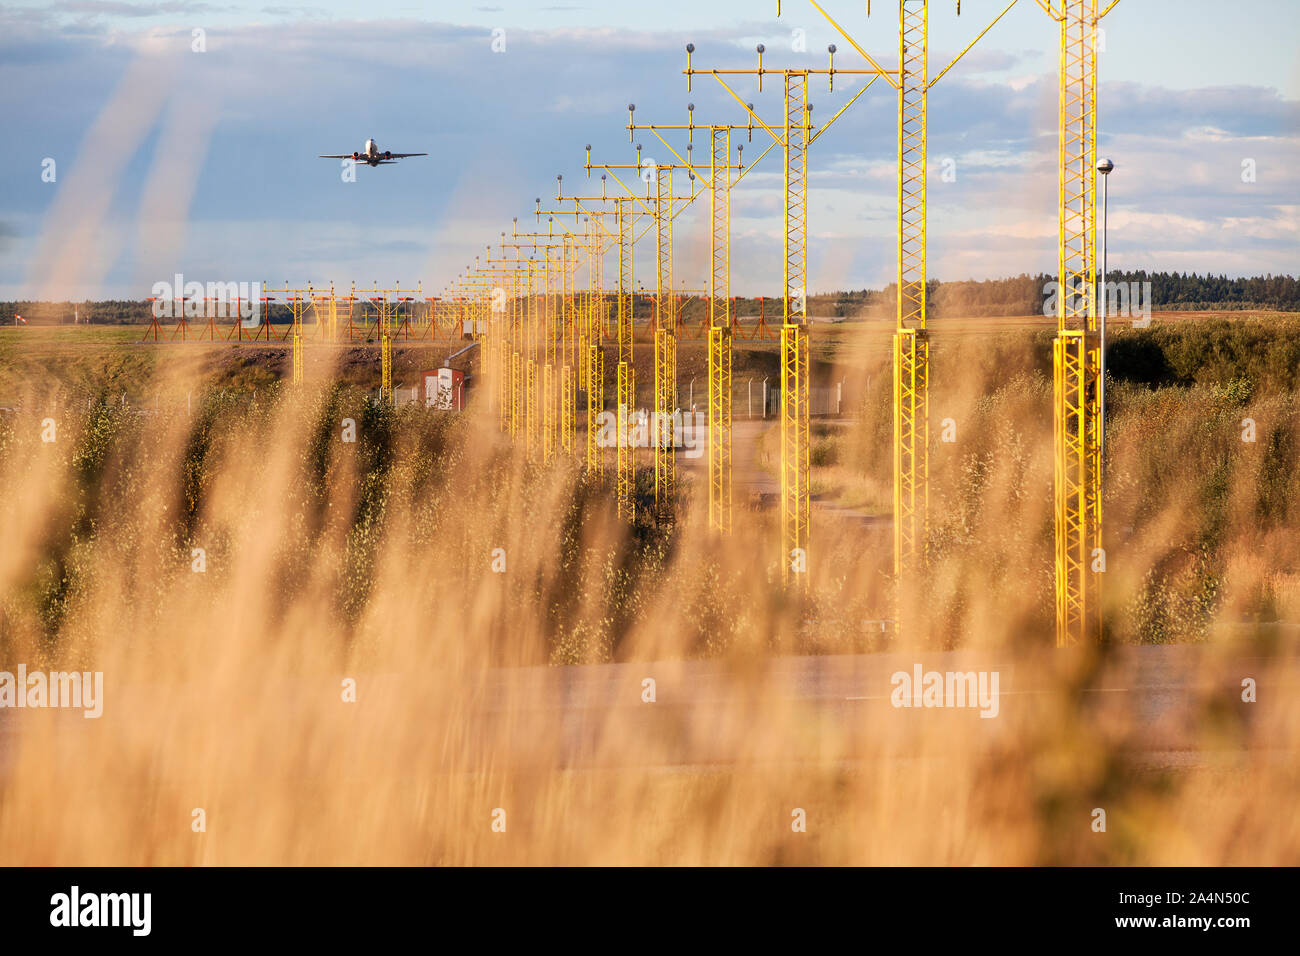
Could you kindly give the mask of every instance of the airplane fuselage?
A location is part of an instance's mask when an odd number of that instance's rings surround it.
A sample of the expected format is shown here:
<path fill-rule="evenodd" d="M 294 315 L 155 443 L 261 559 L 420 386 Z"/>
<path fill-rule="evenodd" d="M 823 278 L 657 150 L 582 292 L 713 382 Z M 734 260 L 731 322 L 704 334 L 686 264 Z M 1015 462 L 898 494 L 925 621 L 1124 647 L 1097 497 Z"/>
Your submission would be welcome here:
<path fill-rule="evenodd" d="M 365 163 L 371 166 L 376 166 L 381 162 L 390 158 L 390 154 L 383 152 L 379 150 L 375 141 L 371 138 L 366 140 L 363 150 L 358 153 L 354 153 L 352 158 L 359 163 Z"/>
<path fill-rule="evenodd" d="M 388 150 L 380 150 L 374 138 L 367 138 L 362 151 L 355 151 L 350 154 L 321 154 L 320 158 L 325 158 L 350 160 L 357 164 L 364 164 L 372 167 L 384 164 L 390 164 L 402 158 L 428 155 L 424 153 L 394 153 Z"/>

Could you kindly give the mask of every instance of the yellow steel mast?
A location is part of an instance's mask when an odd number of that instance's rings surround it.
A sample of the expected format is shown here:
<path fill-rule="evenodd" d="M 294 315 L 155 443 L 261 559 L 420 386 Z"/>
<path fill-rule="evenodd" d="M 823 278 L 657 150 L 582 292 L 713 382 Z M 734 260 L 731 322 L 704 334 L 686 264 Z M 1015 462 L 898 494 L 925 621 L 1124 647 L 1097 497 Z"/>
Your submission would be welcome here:
<path fill-rule="evenodd" d="M 711 251 L 709 328 L 708 333 L 709 521 L 712 528 L 725 533 L 732 531 L 732 383 L 733 327 L 729 286 L 730 244 L 730 128 L 715 126 L 710 129 L 711 147 L 710 182 L 710 231 Z"/>
<path fill-rule="evenodd" d="M 655 166 L 654 175 L 655 198 L 656 298 L 654 341 L 654 370 L 655 410 L 652 425 L 653 435 L 656 518 L 662 521 L 671 519 L 675 494 L 675 434 L 673 416 L 676 409 L 676 305 L 673 287 L 673 219 L 671 205 L 673 186 L 673 166 Z"/>
<path fill-rule="evenodd" d="M 693 104 L 688 104 L 688 124 L 635 124 L 633 105 L 629 105 L 629 139 L 638 130 L 649 130 L 684 165 L 705 182 L 710 194 L 710 237 L 711 253 L 709 299 L 708 354 L 709 401 L 708 406 L 709 523 L 711 528 L 725 532 L 731 531 L 732 501 L 732 321 L 729 290 L 730 238 L 729 220 L 731 177 L 730 134 L 732 129 L 752 129 L 754 124 L 695 124 Z M 708 166 L 696 167 L 689 161 L 696 129 L 710 135 L 710 160 Z M 684 130 L 689 134 L 686 159 L 663 138 L 662 131 Z M 744 166 L 738 160 L 735 167 L 743 177 Z M 738 158 L 744 148 L 738 146 Z"/>
<path fill-rule="evenodd" d="M 338 302 L 331 282 L 328 294 L 323 290 L 316 290 L 309 285 L 308 294 L 316 320 L 318 339 L 331 343 L 337 341 L 337 326 Z"/>
<path fill-rule="evenodd" d="M 572 453 L 576 418 L 576 389 L 585 385 L 588 393 L 587 416 L 586 464 L 590 471 L 599 473 L 601 462 L 597 443 L 597 418 L 601 405 L 600 378 L 603 368 L 599 344 L 589 340 L 593 295 L 589 293 L 581 310 L 581 325 L 574 291 L 576 279 L 570 272 L 577 267 L 577 260 L 573 253 L 575 245 L 581 244 L 586 250 L 591 281 L 596 281 L 595 251 L 591 247 L 590 218 L 587 218 L 588 232 L 584 237 L 573 233 L 566 228 L 562 243 L 566 265 L 563 270 L 568 279 L 568 291 L 565 296 L 563 338 L 565 355 L 562 372 L 562 446 Z M 575 205 L 574 214 L 576 219 L 581 213 L 581 206 Z M 565 210 L 547 210 L 548 213 L 564 215 Z M 595 373 L 595 389 L 593 393 L 593 373 Z M 536 213 L 541 215 L 540 204 Z M 575 198 L 559 196 L 563 199 Z"/>
<path fill-rule="evenodd" d="M 562 251 L 564 243 L 554 241 L 562 238 L 553 232 L 554 219 L 549 218 L 547 233 L 519 233 L 516 220 L 512 237 L 517 241 L 523 241 L 535 252 L 541 252 L 544 258 L 538 262 L 542 273 L 542 294 L 531 296 L 533 316 L 528 325 L 534 338 L 525 369 L 525 392 L 526 398 L 525 419 L 528 436 L 528 449 L 531 458 L 537 445 L 537 355 L 542 356 L 541 393 L 542 405 L 540 442 L 543 460 L 549 462 L 555 454 L 558 422 L 557 389 L 555 370 L 556 348 L 553 301 L 556 273 L 560 267 L 554 254 L 558 250 Z M 541 338 L 540 348 L 535 340 L 539 334 Z"/>
<path fill-rule="evenodd" d="M 571 211 L 575 218 L 583 217 L 588 227 L 585 237 L 581 237 L 586 244 L 591 291 L 584 312 L 584 324 L 578 347 L 578 354 L 582 362 L 582 377 L 587 389 L 587 467 L 594 475 L 603 472 L 603 457 L 597 440 L 599 432 L 598 417 L 604 405 L 604 358 L 602 346 L 602 298 L 601 274 L 603 258 L 606 250 L 604 220 L 608 217 L 619 218 L 618 203 L 623 201 L 607 195 L 604 190 L 605 176 L 602 176 L 602 194 L 598 196 L 579 196 L 562 194 L 562 177 L 557 177 L 557 201 L 574 203 L 573 210 L 541 210 L 539 200 L 534 214 L 564 215 Z M 586 203 L 616 202 L 615 209 L 590 209 Z M 629 338 L 627 362 L 631 362 Z"/>
<path fill-rule="evenodd" d="M 575 330 L 574 275 L 574 254 L 572 236 L 565 235 L 561 242 L 562 324 L 560 332 L 560 447 L 567 453 L 572 454 L 576 407 L 576 386 L 573 362 L 575 347 L 573 340 Z"/>
<path fill-rule="evenodd" d="M 505 233 L 501 233 L 501 244 L 503 257 L 508 249 L 513 249 L 520 274 L 515 283 L 514 292 L 509 303 L 510 318 L 509 327 L 510 354 L 505 363 L 505 375 L 508 379 L 508 433 L 517 438 L 520 431 L 524 432 L 525 447 L 531 459 L 536 438 L 534 413 L 532 335 L 535 301 L 534 289 L 537 264 L 535 257 L 523 258 L 520 251 L 526 243 L 516 242 L 507 243 Z M 513 221 L 512 231 L 518 237 L 517 216 Z"/>
<path fill-rule="evenodd" d="M 1099 609 L 1101 574 L 1105 566 L 1102 538 L 1101 472 L 1101 344 L 1097 318 L 1095 215 L 1097 118 L 1097 22 L 1116 4 L 1114 0 L 1099 14 L 1097 0 L 1038 0 L 1059 25 L 1058 258 L 1057 310 L 1058 334 L 1053 344 L 1054 428 L 1055 578 L 1056 640 L 1058 647 L 1102 637 L 1102 621 Z"/>
<path fill-rule="evenodd" d="M 829 46 L 830 61 L 827 69 L 773 69 L 763 67 L 764 45 L 757 45 L 758 68 L 698 70 L 692 64 L 694 44 L 686 45 L 688 89 L 694 74 L 710 74 L 746 111 L 750 119 L 783 147 L 783 232 L 783 320 L 781 338 L 781 562 L 786 581 L 793 572 L 806 584 L 810 500 L 809 455 L 809 351 L 807 317 L 807 148 L 880 76 L 888 74 L 872 61 L 869 69 L 836 70 L 834 63 L 835 46 Z M 809 76 L 824 73 L 832 85 L 835 73 L 866 74 L 873 77 L 814 135 L 808 93 Z M 780 132 L 763 122 L 723 79 L 724 74 L 756 74 L 761 92 L 763 75 L 774 74 L 783 77 L 784 119 Z"/>
<path fill-rule="evenodd" d="M 586 308 L 585 337 L 581 354 L 585 360 L 584 377 L 587 393 L 587 467 L 589 472 L 598 476 L 603 475 L 603 455 L 598 441 L 599 429 L 599 417 L 604 408 L 604 353 L 602 343 L 604 323 L 603 261 L 605 252 L 603 223 L 606 214 L 588 214 L 587 219 L 589 226 L 589 286 L 591 290 Z"/>
<path fill-rule="evenodd" d="M 291 381 L 294 386 L 300 385 L 303 380 L 303 317 L 306 310 L 313 301 L 310 286 L 305 295 L 302 290 L 289 289 L 287 279 L 282 294 L 284 300 L 290 309 L 292 322 L 291 329 Z"/>
<path fill-rule="evenodd" d="M 655 356 L 655 407 L 651 430 L 655 469 L 655 513 L 658 520 L 665 522 L 673 521 L 676 478 L 675 467 L 676 360 L 677 356 L 676 302 L 673 287 L 673 219 L 698 195 L 693 188 L 684 196 L 674 195 L 673 170 L 686 167 L 693 183 L 695 179 L 694 170 L 689 164 L 642 164 L 641 146 L 637 145 L 637 161 L 632 164 L 592 164 L 588 155 L 586 169 L 604 169 L 633 201 L 646 207 L 652 216 L 656 248 L 656 299 L 654 336 Z M 626 396 L 628 409 L 635 399 L 631 362 L 631 245 L 633 241 L 630 216 L 627 221 L 627 277 L 620 276 L 620 285 L 626 287 L 629 304 L 626 316 L 627 357 L 626 375 L 622 374 L 624 330 L 620 327 L 620 383 L 620 415 Z M 621 510 L 631 517 L 634 474 L 630 448 L 625 471 L 621 458 L 618 485 Z M 647 185 L 648 199 L 643 203 L 613 174 L 612 170 L 629 168 L 637 171 Z"/>
<path fill-rule="evenodd" d="M 928 415 L 929 347 L 926 329 L 927 177 L 928 133 L 928 0 L 900 0 L 897 138 L 898 158 L 897 321 L 893 344 L 894 465 L 894 559 L 900 590 L 913 583 L 909 578 L 924 561 L 928 516 Z"/>
<path fill-rule="evenodd" d="M 376 281 L 374 291 L 371 301 L 377 311 L 377 321 L 381 344 L 381 375 L 380 398 L 381 403 L 392 405 L 393 401 L 392 366 L 392 322 L 399 307 L 399 301 L 392 297 L 400 295 L 400 284 L 396 290 L 379 290 Z"/>
<path fill-rule="evenodd" d="M 784 72 L 785 87 L 784 238 L 784 319 L 781 334 L 781 501 L 784 565 L 787 576 L 794 570 L 806 568 L 809 522 L 809 356 L 807 324 L 807 150 L 811 128 L 807 72 Z"/>
<path fill-rule="evenodd" d="M 501 257 L 494 260 L 488 247 L 488 264 L 492 272 L 493 285 L 488 305 L 490 315 L 487 342 L 490 353 L 484 355 L 484 366 L 492 368 L 496 380 L 492 385 L 492 393 L 497 404 L 499 430 L 513 437 L 517 434 L 520 408 L 517 371 L 518 359 L 521 351 L 519 321 L 520 309 L 521 272 L 527 269 L 528 263 L 517 255 L 518 247 L 512 247 L 516 253 L 515 258 L 507 257 L 506 233 L 500 233 Z"/>
<path fill-rule="evenodd" d="M 899 0 L 898 69 L 888 80 L 898 93 L 897 126 L 897 277 L 896 330 L 893 339 L 893 442 L 894 565 L 901 596 L 916 586 L 915 574 L 925 562 L 929 494 L 928 471 L 928 440 L 929 344 L 926 325 L 927 238 L 928 92 L 1017 1 L 1013 0 L 932 80 L 929 76 L 928 49 L 928 0 Z M 878 68 L 876 61 L 814 0 L 808 2 L 872 66 Z M 900 613 L 908 602 L 900 600 Z"/>
<path fill-rule="evenodd" d="M 618 362 L 616 384 L 617 419 L 617 455 L 616 496 L 619 513 L 630 522 L 635 518 L 635 450 L 630 440 L 629 423 L 635 408 L 635 374 L 633 360 L 634 300 L 634 246 L 635 212 L 632 199 L 624 199 L 617 202 L 619 229 L 619 279 L 617 319 Z"/>
<path fill-rule="evenodd" d="M 558 425 L 558 385 L 555 372 L 556 360 L 555 305 L 557 296 L 555 279 L 560 268 L 554 257 L 554 247 L 548 245 L 544 250 L 545 271 L 544 275 L 545 289 L 541 329 L 543 354 L 542 387 L 542 450 L 544 462 L 550 462 L 556 453 Z"/>

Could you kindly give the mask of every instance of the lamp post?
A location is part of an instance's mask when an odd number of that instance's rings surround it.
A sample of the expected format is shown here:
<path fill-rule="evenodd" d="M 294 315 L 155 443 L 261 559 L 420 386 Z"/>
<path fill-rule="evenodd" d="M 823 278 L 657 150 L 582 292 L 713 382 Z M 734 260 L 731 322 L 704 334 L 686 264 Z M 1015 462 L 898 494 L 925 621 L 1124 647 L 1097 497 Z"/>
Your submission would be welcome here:
<path fill-rule="evenodd" d="M 1104 470 L 1106 441 L 1105 434 L 1106 317 L 1107 301 L 1106 278 L 1107 266 L 1108 178 L 1114 167 L 1114 163 L 1108 158 L 1104 158 L 1097 163 L 1097 171 L 1102 174 L 1102 210 L 1101 269 L 1098 284 L 1098 305 L 1100 344 L 1099 379 L 1099 400 L 1100 456 L 1101 466 Z"/>

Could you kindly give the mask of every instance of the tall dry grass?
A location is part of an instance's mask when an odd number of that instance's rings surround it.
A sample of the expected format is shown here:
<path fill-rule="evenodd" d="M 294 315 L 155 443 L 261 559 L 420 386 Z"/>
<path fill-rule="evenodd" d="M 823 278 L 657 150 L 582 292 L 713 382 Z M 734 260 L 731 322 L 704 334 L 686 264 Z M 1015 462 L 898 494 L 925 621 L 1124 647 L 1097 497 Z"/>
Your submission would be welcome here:
<path fill-rule="evenodd" d="M 1152 693 L 1094 694 L 1092 688 L 1134 686 L 1144 659 L 1114 647 L 1061 652 L 1050 646 L 1050 395 L 1033 367 L 1011 368 L 996 353 L 937 355 L 933 419 L 956 418 L 959 441 L 934 447 L 933 559 L 922 626 L 882 637 L 875 622 L 893 616 L 889 527 L 815 514 L 807 592 L 782 587 L 774 513 L 739 510 L 729 539 L 707 532 L 702 488 L 688 488 L 675 530 L 619 522 L 607 489 L 571 463 L 532 465 L 481 416 L 382 410 L 330 385 L 327 364 L 302 391 L 213 396 L 151 416 L 85 395 L 33 396 L 1 425 L 0 668 L 102 670 L 106 686 L 102 719 L 67 711 L 0 711 L 0 861 L 11 864 L 1295 863 L 1299 857 L 1295 649 L 1269 619 L 1296 620 L 1297 523 L 1293 493 L 1297 423 L 1292 397 L 1134 391 L 1116 404 L 1107 519 L 1115 529 L 1105 611 L 1117 641 L 1199 641 L 1173 664 L 1177 704 L 1151 717 Z M 912 664 L 1000 669 L 1006 697 L 1000 718 L 890 708 L 888 674 Z M 878 369 L 857 420 L 838 445 L 839 463 L 888 486 L 888 417 Z M 1262 423 L 1258 445 L 1240 449 L 1235 420 L 1243 408 Z M 1241 676 L 1259 680 L 1260 703 L 1239 702 Z M 153 386 L 162 394 L 184 394 L 165 368 Z M 807 833 L 791 831 L 792 809 L 807 811 Z M 57 441 L 41 442 L 43 418 L 56 419 Z M 1096 807 L 1109 813 L 1105 835 L 1091 829 Z M 356 420 L 356 443 L 341 441 L 344 418 Z M 657 701 L 643 703 L 643 679 L 656 680 Z M 193 548 L 205 549 L 206 572 L 192 571 Z M 506 832 L 491 829 L 496 808 L 506 810 Z M 1245 620 L 1253 641 L 1226 637 Z"/>

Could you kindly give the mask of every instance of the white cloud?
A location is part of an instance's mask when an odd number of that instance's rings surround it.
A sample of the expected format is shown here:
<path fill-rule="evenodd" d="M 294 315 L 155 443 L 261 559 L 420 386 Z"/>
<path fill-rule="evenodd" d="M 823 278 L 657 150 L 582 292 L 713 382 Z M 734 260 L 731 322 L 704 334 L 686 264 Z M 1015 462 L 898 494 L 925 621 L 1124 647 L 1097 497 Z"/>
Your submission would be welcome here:
<path fill-rule="evenodd" d="M 182 56 L 173 74 L 148 84 L 161 99 L 152 115 L 129 125 L 127 141 L 105 154 L 87 131 L 110 116 L 109 95 L 150 49 L 189 48 L 189 29 L 135 31 L 66 26 L 52 30 L 10 11 L 0 43 L 0 102 L 12 134 L 31 153 L 0 155 L 0 173 L 11 186 L 0 201 L 0 221 L 12 233 L 0 271 L 0 294 L 29 294 L 39 248 L 74 246 L 105 294 L 138 295 L 139 272 L 170 271 L 168 260 L 234 277 L 264 270 L 276 281 L 425 280 L 426 292 L 455 273 L 517 215 L 531 223 L 532 198 L 554 196 L 554 175 L 585 184 L 582 146 L 591 141 L 595 161 L 631 162 L 625 105 L 636 100 L 638 119 L 679 122 L 690 100 L 701 117 L 743 118 L 743 110 L 715 83 L 701 78 L 686 92 L 681 32 L 577 27 L 549 30 L 508 29 L 506 54 L 492 54 L 488 29 L 406 20 L 249 25 L 209 32 L 207 54 Z M 1102 147 L 1119 165 L 1111 181 L 1111 255 L 1123 267 L 1285 272 L 1300 262 L 1294 197 L 1300 194 L 1300 107 L 1269 89 L 1233 85 L 1186 91 L 1125 82 L 1102 88 Z M 1017 72 L 1030 57 L 974 55 L 934 89 L 931 99 L 930 270 L 938 278 L 990 277 L 1055 267 L 1055 76 Z M 810 150 L 810 270 L 814 279 L 857 287 L 887 280 L 894 268 L 894 94 L 878 83 Z M 779 287 L 782 193 L 780 151 L 745 176 L 733 197 L 733 292 L 765 292 Z M 167 242 L 153 241 L 148 221 L 138 208 L 164 209 L 173 195 L 149 171 L 168 150 L 167 138 L 196 129 L 181 184 L 192 198 L 187 228 Z M 314 154 L 350 150 L 372 134 L 393 148 L 434 154 L 393 167 L 361 171 L 356 184 L 340 184 L 337 168 Z M 745 25 L 695 33 L 697 65 L 750 64 L 754 54 L 732 38 L 771 30 Z M 702 201 L 681 221 L 682 255 L 704 255 Z M 736 89 L 767 117 L 780 116 L 779 84 L 770 79 L 761 95 L 738 79 Z M 857 86 L 837 80 L 836 94 L 815 89 L 816 115 L 829 117 Z M 59 155 L 61 184 L 53 190 L 37 178 L 40 157 Z M 203 112 L 188 126 L 159 119 L 181 104 Z M 744 153 L 753 162 L 768 143 L 760 129 Z M 942 159 L 956 159 L 957 182 L 940 181 Z M 639 274 L 649 276 L 649 244 L 637 250 Z M 1256 182 L 1240 180 L 1245 158 L 1255 160 Z M 78 179 L 98 184 L 73 203 Z M 696 261 L 682 261 L 682 275 L 701 271 Z"/>

